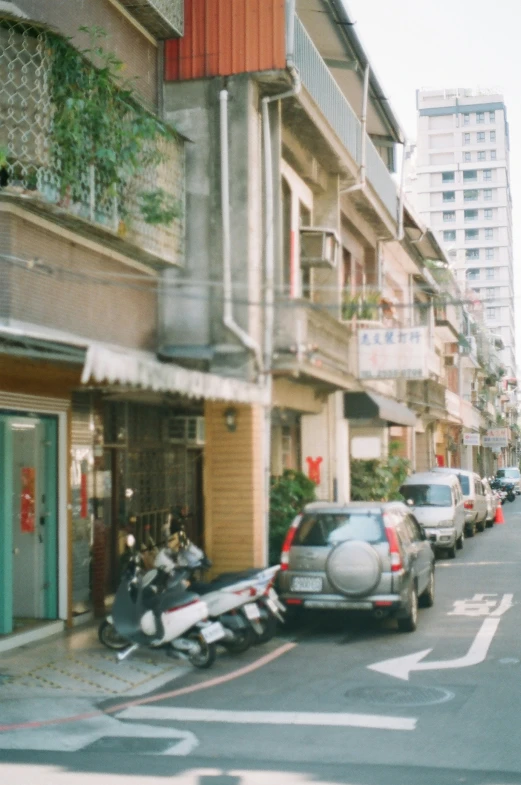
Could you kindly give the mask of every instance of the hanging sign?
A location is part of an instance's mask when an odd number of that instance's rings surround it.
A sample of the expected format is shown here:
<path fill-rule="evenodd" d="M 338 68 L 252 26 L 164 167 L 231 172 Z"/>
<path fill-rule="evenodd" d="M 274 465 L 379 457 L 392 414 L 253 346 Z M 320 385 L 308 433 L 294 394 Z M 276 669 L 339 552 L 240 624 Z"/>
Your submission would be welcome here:
<path fill-rule="evenodd" d="M 35 467 L 22 467 L 21 472 L 21 497 L 20 520 L 21 533 L 34 533 L 35 529 Z"/>
<path fill-rule="evenodd" d="M 463 434 L 463 442 L 465 446 L 475 446 L 480 447 L 480 434 L 478 433 L 469 432 Z"/>
<path fill-rule="evenodd" d="M 483 437 L 483 447 L 500 448 L 508 446 L 509 438 L 509 428 L 498 428 L 496 429 L 491 429 L 487 430 L 487 434 Z"/>
<path fill-rule="evenodd" d="M 426 326 L 412 328 L 366 328 L 358 328 L 359 379 L 394 379 L 398 378 L 413 379 L 428 379 L 428 335 Z"/>

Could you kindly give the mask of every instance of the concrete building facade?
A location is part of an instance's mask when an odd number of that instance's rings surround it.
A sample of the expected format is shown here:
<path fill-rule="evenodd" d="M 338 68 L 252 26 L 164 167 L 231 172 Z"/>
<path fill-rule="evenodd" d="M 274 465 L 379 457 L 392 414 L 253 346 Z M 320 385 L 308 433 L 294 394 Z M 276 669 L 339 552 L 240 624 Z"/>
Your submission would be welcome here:
<path fill-rule="evenodd" d="M 504 344 L 501 356 L 508 377 L 515 377 L 515 325 L 512 229 L 512 204 L 510 187 L 509 130 L 506 107 L 503 96 L 495 90 L 457 88 L 419 90 L 417 94 L 418 124 L 416 145 L 407 178 L 407 189 L 421 216 L 436 233 L 443 244 L 462 287 L 480 300 L 486 325 Z"/>

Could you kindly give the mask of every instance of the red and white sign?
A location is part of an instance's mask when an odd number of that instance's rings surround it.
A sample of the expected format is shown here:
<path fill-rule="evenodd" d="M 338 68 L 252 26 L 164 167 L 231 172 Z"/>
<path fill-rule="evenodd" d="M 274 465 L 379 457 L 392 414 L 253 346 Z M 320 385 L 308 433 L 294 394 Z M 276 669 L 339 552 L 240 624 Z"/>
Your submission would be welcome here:
<path fill-rule="evenodd" d="M 480 447 L 480 433 L 474 433 L 470 432 L 463 434 L 463 442 L 465 446 L 475 446 Z"/>

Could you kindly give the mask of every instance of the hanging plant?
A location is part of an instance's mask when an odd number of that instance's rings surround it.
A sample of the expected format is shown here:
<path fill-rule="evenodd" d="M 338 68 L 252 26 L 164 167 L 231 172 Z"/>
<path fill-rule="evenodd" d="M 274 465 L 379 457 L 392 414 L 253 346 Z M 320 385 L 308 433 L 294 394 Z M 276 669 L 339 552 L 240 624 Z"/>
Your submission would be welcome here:
<path fill-rule="evenodd" d="M 96 202 L 116 200 L 122 219 L 130 217 L 124 203 L 135 186 L 136 177 L 147 167 L 159 166 L 166 159 L 157 146 L 160 139 L 175 138 L 175 132 L 139 104 L 131 82 L 122 80 L 123 62 L 101 45 L 107 34 L 100 27 L 81 27 L 80 31 L 89 34 L 90 46 L 79 52 L 68 40 L 52 33 L 48 34 L 51 66 L 49 88 L 54 111 L 51 133 L 51 153 L 58 176 L 58 188 L 61 201 L 84 202 L 87 188 L 93 189 L 90 178 L 94 177 Z M 172 196 L 159 187 L 149 191 L 138 191 L 137 200 L 142 218 L 149 224 L 169 224 L 180 214 L 179 205 Z M 89 60 L 97 62 L 95 67 Z"/>

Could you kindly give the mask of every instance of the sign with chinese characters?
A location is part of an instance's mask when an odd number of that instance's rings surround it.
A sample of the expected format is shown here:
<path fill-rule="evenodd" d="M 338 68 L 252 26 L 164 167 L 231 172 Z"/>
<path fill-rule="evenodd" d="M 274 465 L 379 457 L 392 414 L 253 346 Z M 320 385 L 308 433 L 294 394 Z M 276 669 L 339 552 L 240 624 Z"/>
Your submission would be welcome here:
<path fill-rule="evenodd" d="M 498 428 L 496 429 L 489 429 L 483 439 L 483 447 L 500 448 L 508 446 L 509 438 L 509 428 Z"/>
<path fill-rule="evenodd" d="M 480 447 L 480 437 L 479 433 L 468 432 L 463 434 L 463 442 L 465 446 L 475 446 Z"/>
<path fill-rule="evenodd" d="M 391 379 L 395 378 L 416 379 L 428 379 L 428 335 L 426 327 L 414 327 L 412 328 L 373 328 L 359 329 L 358 336 L 359 379 Z"/>

